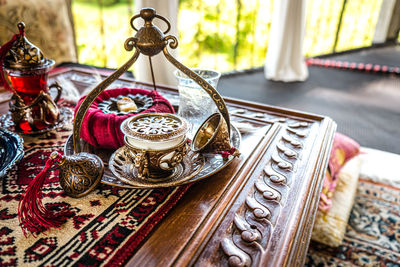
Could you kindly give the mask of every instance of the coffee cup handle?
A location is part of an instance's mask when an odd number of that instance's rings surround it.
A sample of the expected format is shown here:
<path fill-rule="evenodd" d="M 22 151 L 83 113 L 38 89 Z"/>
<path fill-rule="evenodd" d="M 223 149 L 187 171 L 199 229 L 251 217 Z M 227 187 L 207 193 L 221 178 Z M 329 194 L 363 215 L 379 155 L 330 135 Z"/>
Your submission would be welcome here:
<path fill-rule="evenodd" d="M 57 90 L 57 94 L 55 98 L 53 99 L 54 103 L 57 103 L 61 96 L 62 92 L 62 88 L 56 81 L 55 83 L 49 86 L 49 90 L 53 88 L 55 88 Z"/>
<path fill-rule="evenodd" d="M 135 153 L 131 151 L 129 151 L 129 157 L 133 160 L 134 166 L 137 169 L 138 173 L 138 177 L 141 178 L 148 177 L 149 173 L 148 164 L 147 155 L 146 151 Z"/>
<path fill-rule="evenodd" d="M 185 144 L 182 148 L 166 154 L 166 155 L 163 156 L 159 162 L 158 166 L 163 170 L 171 170 L 175 168 L 183 159 L 187 153 L 188 148 L 188 144 L 186 142 Z M 172 154 L 167 160 L 165 157 L 172 152 Z"/>

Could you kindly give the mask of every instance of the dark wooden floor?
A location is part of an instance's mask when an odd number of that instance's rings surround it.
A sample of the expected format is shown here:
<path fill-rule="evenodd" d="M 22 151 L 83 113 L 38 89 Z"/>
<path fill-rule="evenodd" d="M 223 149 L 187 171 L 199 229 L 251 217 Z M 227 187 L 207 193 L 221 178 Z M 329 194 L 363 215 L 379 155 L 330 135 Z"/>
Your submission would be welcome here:
<path fill-rule="evenodd" d="M 269 81 L 264 78 L 262 69 L 248 72 L 222 76 L 218 88 L 221 95 L 278 106 L 329 116 L 339 125 L 337 130 L 353 138 L 362 145 L 395 153 L 400 154 L 400 75 L 380 74 L 310 66 L 309 71 L 309 78 L 306 82 L 286 83 Z M 341 55 L 331 56 L 331 59 L 360 63 L 368 63 L 400 67 L 400 45 L 388 47 L 370 49 Z"/>

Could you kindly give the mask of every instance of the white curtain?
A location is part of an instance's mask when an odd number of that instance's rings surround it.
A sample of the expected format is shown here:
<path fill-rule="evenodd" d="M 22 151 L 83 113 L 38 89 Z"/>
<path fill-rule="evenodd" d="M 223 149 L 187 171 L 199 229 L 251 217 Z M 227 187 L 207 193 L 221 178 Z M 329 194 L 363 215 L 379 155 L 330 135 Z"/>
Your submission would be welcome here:
<path fill-rule="evenodd" d="M 149 7 L 154 8 L 158 14 L 168 19 L 171 24 L 171 30 L 165 35 L 173 35 L 178 38 L 177 22 L 178 12 L 178 0 L 139 0 L 135 2 L 135 14 L 138 14 L 142 8 Z M 166 59 L 162 52 L 157 55 L 152 57 L 152 63 L 154 71 L 155 80 L 157 84 L 176 85 L 177 83 L 173 73 L 176 68 Z M 152 80 L 148 57 L 141 54 L 138 60 L 134 65 L 134 71 L 137 80 L 151 82 Z M 166 23 L 156 18 L 153 21 L 156 26 L 160 28 L 163 33 L 166 29 Z M 143 20 L 138 19 L 134 22 L 137 28 L 142 25 Z M 178 54 L 176 49 L 169 49 L 170 53 L 176 58 Z"/>
<path fill-rule="evenodd" d="M 305 33 L 305 22 L 306 0 L 275 0 L 274 7 L 270 38 L 266 58 L 266 62 L 264 68 L 265 77 L 271 80 L 287 82 L 302 81 L 306 80 L 308 76 L 308 70 L 303 57 L 303 41 Z"/>

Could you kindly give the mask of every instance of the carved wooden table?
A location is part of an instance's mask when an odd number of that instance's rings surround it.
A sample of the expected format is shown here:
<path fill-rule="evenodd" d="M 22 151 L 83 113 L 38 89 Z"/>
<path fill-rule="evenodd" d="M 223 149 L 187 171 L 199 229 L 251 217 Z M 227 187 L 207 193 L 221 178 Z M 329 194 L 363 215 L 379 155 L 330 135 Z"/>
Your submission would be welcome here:
<path fill-rule="evenodd" d="M 172 265 L 185 266 L 189 265 L 210 266 L 298 266 L 304 263 L 316 212 L 321 188 L 336 125 L 330 118 L 265 105 L 226 98 L 232 121 L 246 126 L 248 133 L 242 133 L 241 156 L 220 172 L 192 185 L 184 196 L 159 224 L 128 263 L 129 266 L 163 266 Z M 71 69 L 58 74 L 71 81 L 82 90 L 92 84 L 98 83 L 93 75 L 85 70 Z M 135 87 L 151 89 L 151 85 L 121 78 L 109 87 Z M 175 88 L 159 87 L 159 92 L 170 100 L 173 105 L 178 105 L 178 96 Z"/>

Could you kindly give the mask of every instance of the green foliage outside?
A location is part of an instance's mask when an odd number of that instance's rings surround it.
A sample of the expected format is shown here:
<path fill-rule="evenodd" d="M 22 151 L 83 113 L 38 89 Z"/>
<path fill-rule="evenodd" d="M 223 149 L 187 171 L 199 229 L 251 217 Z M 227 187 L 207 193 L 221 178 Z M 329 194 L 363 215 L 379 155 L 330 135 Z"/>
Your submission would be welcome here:
<path fill-rule="evenodd" d="M 224 72 L 262 66 L 264 63 L 268 42 L 272 41 L 269 36 L 272 18 L 273 0 L 181 0 L 180 5 L 178 22 L 179 36 L 179 59 L 186 65 L 192 67 L 205 67 L 214 68 Z M 132 0 L 73 0 L 73 10 L 79 57 L 81 63 L 115 68 L 121 66 L 130 56 L 132 52 L 126 52 L 123 45 L 127 38 L 134 35 L 134 31 L 130 27 L 129 22 L 134 12 L 134 5 Z M 313 56 L 360 47 L 371 45 L 372 39 L 382 0 L 364 0 L 348 1 L 344 8 L 341 27 L 335 44 L 336 33 L 344 0 L 307 0 L 307 12 L 306 37 L 304 42 L 305 56 Z"/>
<path fill-rule="evenodd" d="M 75 28 L 79 58 L 80 63 L 98 66 L 105 66 L 115 68 L 121 65 L 127 60 L 130 55 L 124 48 L 124 43 L 128 36 L 132 36 L 134 32 L 129 25 L 131 17 L 133 13 L 133 7 L 124 3 L 120 3 L 109 6 L 105 6 L 102 11 L 97 4 L 97 1 L 73 1 L 73 11 Z M 101 18 L 103 18 L 104 34 L 101 33 Z"/>

